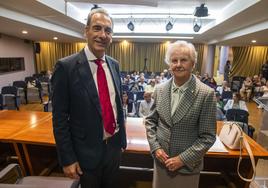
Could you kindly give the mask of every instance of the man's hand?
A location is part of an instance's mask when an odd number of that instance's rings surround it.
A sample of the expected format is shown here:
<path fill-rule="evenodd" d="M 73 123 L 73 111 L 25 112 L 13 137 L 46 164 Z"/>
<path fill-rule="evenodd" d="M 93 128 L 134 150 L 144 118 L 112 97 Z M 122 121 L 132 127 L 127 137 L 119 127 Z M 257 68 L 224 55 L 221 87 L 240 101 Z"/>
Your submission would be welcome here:
<path fill-rule="evenodd" d="M 184 164 L 179 156 L 174 156 L 176 157 L 173 157 L 169 159 L 168 158 L 165 162 L 166 168 L 170 171 L 174 171 L 182 167 Z"/>
<path fill-rule="evenodd" d="M 79 179 L 79 175 L 82 175 L 83 173 L 80 167 L 78 162 L 76 162 L 70 165 L 66 166 L 63 167 L 63 171 L 66 176 L 73 179 Z"/>
<path fill-rule="evenodd" d="M 163 149 L 157 149 L 155 152 L 155 156 L 161 163 L 165 164 L 165 162 L 169 157 Z"/>

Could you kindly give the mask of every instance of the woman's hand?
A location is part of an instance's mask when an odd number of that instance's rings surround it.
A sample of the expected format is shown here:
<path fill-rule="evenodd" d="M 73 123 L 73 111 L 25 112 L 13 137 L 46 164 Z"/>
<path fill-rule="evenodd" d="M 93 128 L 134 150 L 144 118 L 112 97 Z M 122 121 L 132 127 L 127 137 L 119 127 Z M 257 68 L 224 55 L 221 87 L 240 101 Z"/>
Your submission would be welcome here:
<path fill-rule="evenodd" d="M 174 171 L 182 167 L 184 164 L 180 158 L 179 156 L 174 156 L 176 157 L 173 157 L 169 159 L 166 160 L 165 163 L 166 166 L 169 171 Z"/>
<path fill-rule="evenodd" d="M 157 149 L 155 152 L 155 156 L 161 163 L 165 164 L 165 162 L 169 157 L 163 149 Z"/>

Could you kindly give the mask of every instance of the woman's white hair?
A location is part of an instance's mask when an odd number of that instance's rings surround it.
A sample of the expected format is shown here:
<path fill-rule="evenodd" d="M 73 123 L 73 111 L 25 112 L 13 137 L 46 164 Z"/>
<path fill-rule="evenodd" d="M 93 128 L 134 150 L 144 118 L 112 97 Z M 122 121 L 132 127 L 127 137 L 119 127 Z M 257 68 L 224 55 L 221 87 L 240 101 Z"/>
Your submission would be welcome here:
<path fill-rule="evenodd" d="M 166 54 L 165 56 L 165 60 L 166 64 L 170 65 L 170 61 L 171 53 L 175 50 L 188 49 L 189 51 L 189 56 L 191 61 L 195 63 L 197 62 L 197 53 L 193 44 L 185 41 L 183 41 L 179 40 L 175 42 L 170 44 L 169 45 L 167 48 Z"/>

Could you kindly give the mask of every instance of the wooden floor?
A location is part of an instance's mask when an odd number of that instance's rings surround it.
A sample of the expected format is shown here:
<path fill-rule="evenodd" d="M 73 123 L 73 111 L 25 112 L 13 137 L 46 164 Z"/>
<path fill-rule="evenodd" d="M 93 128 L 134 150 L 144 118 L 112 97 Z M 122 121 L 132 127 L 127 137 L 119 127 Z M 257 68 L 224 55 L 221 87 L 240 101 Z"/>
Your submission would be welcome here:
<path fill-rule="evenodd" d="M 246 104 L 249 110 L 249 122 L 255 129 L 254 136 L 255 140 L 257 136 L 259 131 L 263 110 L 262 109 L 258 109 L 256 103 L 254 102 L 250 102 Z M 28 105 L 22 104 L 20 107 L 20 111 L 43 111 L 43 105 L 38 102 L 34 103 L 26 104 Z M 268 169 L 268 161 L 262 160 L 261 160 L 257 168 L 257 175 L 263 177 L 268 177 L 268 171 L 264 169 Z M 138 181 L 133 184 L 127 187 L 128 188 L 151 188 L 151 182 L 145 181 Z M 202 177 L 203 181 L 200 186 L 202 188 L 206 188 L 206 181 L 210 181 L 212 177 Z M 219 183 L 219 184 L 211 186 L 211 185 L 208 187 L 215 188 L 221 188 L 228 187 L 223 184 L 225 183 Z"/>

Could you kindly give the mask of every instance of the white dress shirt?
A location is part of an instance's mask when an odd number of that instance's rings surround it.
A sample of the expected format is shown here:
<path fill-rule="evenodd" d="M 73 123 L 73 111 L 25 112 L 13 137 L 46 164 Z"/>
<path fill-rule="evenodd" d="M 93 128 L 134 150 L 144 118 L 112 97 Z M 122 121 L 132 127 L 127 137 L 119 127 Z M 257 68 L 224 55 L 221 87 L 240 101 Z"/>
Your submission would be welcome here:
<path fill-rule="evenodd" d="M 115 100 L 115 95 L 116 95 L 112 76 L 108 66 L 106 62 L 105 61 L 105 55 L 101 58 L 103 62 L 102 65 L 102 66 L 105 72 L 107 82 L 109 91 L 110 99 L 114 114 L 115 120 L 117 122 L 117 108 Z M 97 90 L 98 92 L 97 75 L 97 70 L 98 66 L 95 62 L 96 58 L 97 59 L 93 53 L 92 53 L 89 49 L 87 44 L 84 49 L 90 67 L 93 77 Z M 104 139 L 105 139 L 111 136 L 110 134 L 105 131 L 105 129 L 103 129 L 104 131 Z M 115 133 L 119 131 L 119 127 L 117 123 L 114 134 Z"/>

